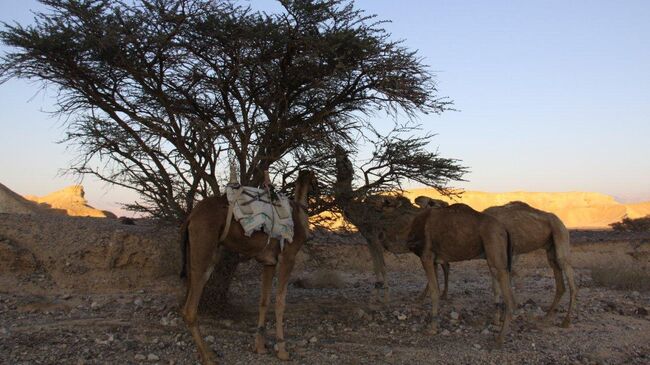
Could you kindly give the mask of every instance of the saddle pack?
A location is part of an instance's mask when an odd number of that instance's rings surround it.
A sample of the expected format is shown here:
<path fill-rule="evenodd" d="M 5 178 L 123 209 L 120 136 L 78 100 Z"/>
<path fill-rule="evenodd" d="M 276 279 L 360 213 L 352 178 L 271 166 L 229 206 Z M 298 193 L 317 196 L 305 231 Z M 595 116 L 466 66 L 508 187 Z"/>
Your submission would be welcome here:
<path fill-rule="evenodd" d="M 246 236 L 251 236 L 254 231 L 262 231 L 271 237 L 279 240 L 282 248 L 285 242 L 292 242 L 293 238 L 294 229 L 292 214 L 292 208 L 289 199 L 285 196 L 272 190 L 238 185 L 228 185 L 226 188 L 226 194 L 232 215 L 240 224 L 244 231 Z"/>

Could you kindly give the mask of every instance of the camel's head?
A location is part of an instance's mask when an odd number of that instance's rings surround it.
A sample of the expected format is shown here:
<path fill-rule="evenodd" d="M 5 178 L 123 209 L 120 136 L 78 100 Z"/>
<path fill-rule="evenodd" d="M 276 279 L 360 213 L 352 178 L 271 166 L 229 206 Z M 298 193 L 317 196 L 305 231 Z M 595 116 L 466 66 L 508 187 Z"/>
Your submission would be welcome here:
<path fill-rule="evenodd" d="M 308 191 L 318 191 L 318 183 L 315 172 L 311 170 L 304 169 L 300 171 L 297 179 L 295 183 L 296 187 L 302 186 L 306 186 L 308 189 Z"/>
<path fill-rule="evenodd" d="M 445 207 L 449 205 L 447 202 L 437 199 L 430 198 L 430 197 L 423 196 L 419 196 L 415 199 L 415 203 L 421 208 L 440 208 Z"/>

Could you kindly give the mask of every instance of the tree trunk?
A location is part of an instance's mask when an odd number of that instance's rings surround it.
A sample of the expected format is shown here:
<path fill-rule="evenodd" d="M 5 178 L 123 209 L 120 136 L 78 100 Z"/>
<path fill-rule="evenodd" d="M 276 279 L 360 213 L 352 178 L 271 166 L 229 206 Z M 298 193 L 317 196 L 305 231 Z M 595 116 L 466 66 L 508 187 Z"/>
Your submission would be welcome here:
<path fill-rule="evenodd" d="M 199 305 L 199 310 L 201 313 L 214 314 L 221 312 L 227 309 L 228 301 L 228 292 L 231 284 L 236 272 L 240 259 L 238 254 L 228 251 L 224 251 L 223 256 L 220 262 L 216 263 L 214 270 L 204 289 Z"/>

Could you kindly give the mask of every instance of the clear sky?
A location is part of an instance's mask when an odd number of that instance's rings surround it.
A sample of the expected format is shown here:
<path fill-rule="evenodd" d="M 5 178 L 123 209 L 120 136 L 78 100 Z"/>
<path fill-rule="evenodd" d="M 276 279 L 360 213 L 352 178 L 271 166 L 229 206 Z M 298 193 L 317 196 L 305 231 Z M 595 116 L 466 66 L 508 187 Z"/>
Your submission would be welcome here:
<path fill-rule="evenodd" d="M 436 73 L 441 94 L 452 98 L 458 111 L 420 118 L 425 128 L 438 134 L 433 145 L 443 156 L 461 159 L 472 171 L 465 177 L 470 181 L 458 185 L 469 190 L 496 191 L 593 191 L 613 195 L 623 201 L 650 200 L 650 20 L 650 1 L 550 1 L 481 1 L 357 0 L 357 6 L 392 22 L 386 26 L 396 39 L 404 39 L 407 47 L 417 50 Z M 62 123 L 43 112 L 52 109 L 54 90 L 38 94 L 38 86 L 16 79 L 0 86 L 0 182 L 21 194 L 45 194 L 76 182 L 70 177 L 57 177 L 57 171 L 67 166 L 75 153 L 55 143 L 63 134 Z M 116 203 L 134 200 L 135 196 L 86 178 L 83 182 L 90 202 L 100 208 L 115 209 Z M 35 0 L 0 0 L 0 21 L 31 22 L 30 9 L 41 9 Z M 250 1 L 253 7 L 271 10 L 278 6 L 271 0 Z"/>

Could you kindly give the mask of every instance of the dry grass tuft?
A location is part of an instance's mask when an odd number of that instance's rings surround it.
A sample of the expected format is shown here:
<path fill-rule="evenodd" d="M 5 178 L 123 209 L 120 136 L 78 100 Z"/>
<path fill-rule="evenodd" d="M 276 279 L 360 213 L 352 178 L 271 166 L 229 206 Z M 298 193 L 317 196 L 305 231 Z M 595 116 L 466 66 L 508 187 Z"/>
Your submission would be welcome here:
<path fill-rule="evenodd" d="M 595 266 L 591 268 L 591 275 L 593 283 L 597 286 L 607 287 L 616 289 L 627 290 L 650 291 L 650 270 L 642 265 L 632 265 L 620 263 L 611 263 L 607 265 Z"/>

